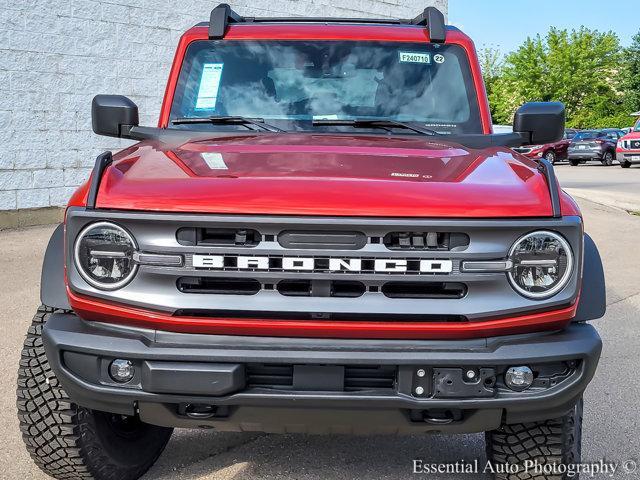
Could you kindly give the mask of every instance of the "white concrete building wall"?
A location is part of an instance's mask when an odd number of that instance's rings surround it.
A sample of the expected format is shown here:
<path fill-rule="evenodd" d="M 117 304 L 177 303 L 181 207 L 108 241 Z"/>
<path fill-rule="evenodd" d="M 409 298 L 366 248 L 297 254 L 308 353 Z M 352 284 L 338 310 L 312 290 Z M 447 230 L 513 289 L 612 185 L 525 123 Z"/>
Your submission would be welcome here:
<path fill-rule="evenodd" d="M 217 0 L 105 0 L 0 0 L 0 211 L 64 205 L 76 187 L 87 178 L 97 155 L 105 150 L 123 148 L 124 142 L 94 135 L 91 130 L 90 103 L 93 96 L 99 93 L 121 94 L 131 97 L 140 107 L 141 125 L 155 125 L 177 40 L 186 29 L 199 22 L 207 20 Z M 242 0 L 229 2 L 236 11 L 246 16 L 272 16 L 413 17 L 429 5 L 436 5 L 446 13 L 448 0 L 346 0 L 342 2 L 327 0 Z"/>

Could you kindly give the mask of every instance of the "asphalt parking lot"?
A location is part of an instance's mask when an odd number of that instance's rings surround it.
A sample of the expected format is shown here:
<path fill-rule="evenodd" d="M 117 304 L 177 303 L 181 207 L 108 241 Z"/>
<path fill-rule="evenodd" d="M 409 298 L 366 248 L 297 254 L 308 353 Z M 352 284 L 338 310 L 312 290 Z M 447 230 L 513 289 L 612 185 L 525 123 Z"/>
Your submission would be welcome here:
<path fill-rule="evenodd" d="M 176 431 L 163 456 L 145 478 L 202 480 L 225 479 L 386 479 L 411 478 L 412 460 L 418 458 L 429 462 L 484 461 L 484 444 L 482 435 L 449 436 L 371 437 L 347 437 L 333 436 L 221 434 L 209 431 Z M 640 352 L 640 260 L 636 240 L 640 235 L 640 218 L 620 210 L 578 199 L 584 213 L 587 232 L 595 239 L 603 256 L 607 278 L 608 313 L 597 325 L 604 340 L 603 357 L 596 377 L 586 393 L 583 461 L 640 461 L 640 441 L 638 411 L 640 385 L 637 381 Z M 3 287 L 0 292 L 2 332 L 0 346 L 5 373 L 0 381 L 0 428 L 4 434 L 0 436 L 0 479 L 47 479 L 31 462 L 22 445 L 15 415 L 15 379 L 22 338 L 32 315 L 37 307 L 41 258 L 53 226 L 1 232 Z M 615 198 L 627 189 L 632 193 L 640 181 L 640 169 L 603 168 L 595 166 L 559 167 L 558 174 L 562 184 L 585 192 L 601 190 Z M 640 478 L 640 470 L 632 474 L 618 473 L 614 478 Z M 440 477 L 429 474 L 429 478 L 460 478 L 456 476 Z M 470 475 L 464 478 L 487 478 Z"/>
<path fill-rule="evenodd" d="M 592 162 L 574 167 L 570 166 L 564 161 L 556 165 L 556 171 L 562 185 L 568 192 L 576 197 L 587 199 L 600 204 L 611 206 L 631 211 L 640 211 L 640 165 L 634 165 L 628 169 L 623 169 L 616 163 L 612 166 L 606 167 L 596 162 Z"/>

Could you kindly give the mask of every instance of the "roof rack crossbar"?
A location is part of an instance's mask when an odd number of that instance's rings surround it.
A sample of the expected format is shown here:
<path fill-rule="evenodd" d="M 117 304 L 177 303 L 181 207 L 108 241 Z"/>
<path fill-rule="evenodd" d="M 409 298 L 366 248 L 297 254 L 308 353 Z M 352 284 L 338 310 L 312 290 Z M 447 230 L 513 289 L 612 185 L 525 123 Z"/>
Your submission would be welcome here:
<path fill-rule="evenodd" d="M 245 21 L 245 19 L 234 11 L 231 8 L 228 4 L 220 4 L 211 11 L 209 26 L 209 39 L 220 39 L 224 37 L 229 23 L 240 23 Z"/>
<path fill-rule="evenodd" d="M 228 4 L 220 4 L 212 10 L 209 25 L 209 39 L 223 39 L 229 23 L 267 23 L 271 22 L 298 23 L 312 22 L 325 23 L 357 23 L 424 26 L 428 29 L 431 42 L 436 43 L 444 43 L 446 39 L 446 27 L 443 13 L 435 7 L 427 7 L 423 13 L 412 19 L 386 19 L 364 18 L 306 17 L 243 17 L 231 9 Z"/>

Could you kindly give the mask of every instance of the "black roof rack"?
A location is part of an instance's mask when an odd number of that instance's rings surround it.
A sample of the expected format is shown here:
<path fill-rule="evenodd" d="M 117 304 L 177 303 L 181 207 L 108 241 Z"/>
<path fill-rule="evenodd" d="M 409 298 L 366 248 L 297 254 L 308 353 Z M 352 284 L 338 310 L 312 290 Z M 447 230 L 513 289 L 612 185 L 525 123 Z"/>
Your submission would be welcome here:
<path fill-rule="evenodd" d="M 243 17 L 238 14 L 227 4 L 220 4 L 212 10 L 209 25 L 209 39 L 223 39 L 228 25 L 233 23 L 347 23 L 381 24 L 425 26 L 429 31 L 430 39 L 432 43 L 444 43 L 446 39 L 446 27 L 443 13 L 435 7 L 428 7 L 419 15 L 412 19 L 384 19 L 362 18 L 335 18 L 329 17 L 325 18 L 311 17 Z"/>

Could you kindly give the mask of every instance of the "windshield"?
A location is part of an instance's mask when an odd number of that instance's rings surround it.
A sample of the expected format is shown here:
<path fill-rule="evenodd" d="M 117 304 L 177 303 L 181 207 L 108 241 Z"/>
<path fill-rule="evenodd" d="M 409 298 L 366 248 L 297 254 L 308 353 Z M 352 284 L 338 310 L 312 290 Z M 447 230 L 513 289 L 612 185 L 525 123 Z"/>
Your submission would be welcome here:
<path fill-rule="evenodd" d="M 482 133 L 478 102 L 467 57 L 463 49 L 455 45 L 335 41 L 197 41 L 188 46 L 172 104 L 171 119 L 219 116 L 238 116 L 261 119 L 286 130 L 343 131 L 348 127 L 312 125 L 313 120 L 380 119 L 415 123 L 442 133 Z M 184 124 L 175 128 L 229 130 L 242 128 L 238 125 Z"/>
<path fill-rule="evenodd" d="M 635 132 L 640 132 L 640 118 L 636 123 L 634 129 Z"/>

